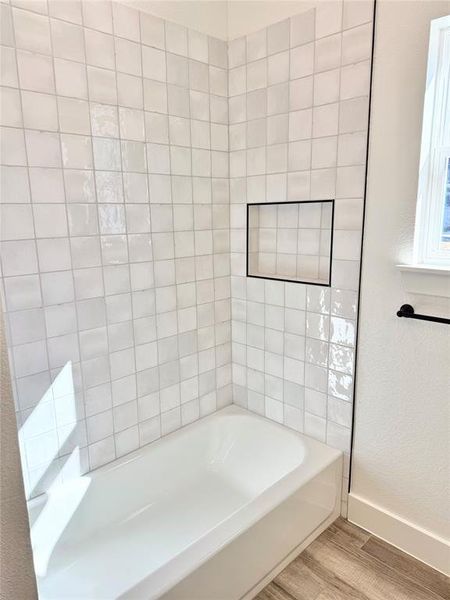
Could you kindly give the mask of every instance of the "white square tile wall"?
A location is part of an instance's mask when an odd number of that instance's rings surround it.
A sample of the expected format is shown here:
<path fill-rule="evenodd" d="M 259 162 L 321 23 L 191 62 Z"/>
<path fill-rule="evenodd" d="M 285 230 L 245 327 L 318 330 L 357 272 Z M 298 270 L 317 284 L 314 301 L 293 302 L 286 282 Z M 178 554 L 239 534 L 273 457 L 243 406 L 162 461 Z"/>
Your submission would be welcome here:
<path fill-rule="evenodd" d="M 3 302 L 6 316 L 27 494 L 36 495 L 57 481 L 100 466 L 229 403 L 233 401 L 348 452 L 350 447 L 356 319 L 364 190 L 372 31 L 372 3 L 346 0 L 320 6 L 228 44 L 126 6 L 105 1 L 1 2 L 1 155 L 1 258 Z M 245 278 L 245 203 L 336 198 L 332 288 Z"/>
<path fill-rule="evenodd" d="M 227 44 L 120 4 L 94 1 L 22 2 L 1 3 L 2 47 L 1 265 L 4 307 L 6 311 L 20 440 L 28 496 L 35 496 L 56 482 L 100 466 L 232 402 L 231 357 L 227 63 Z"/>
<path fill-rule="evenodd" d="M 372 3 L 345 1 L 321 6 L 229 43 L 230 194 L 233 392 L 234 402 L 344 451 L 346 456 L 343 486 L 343 511 L 345 515 L 353 403 L 354 358 L 365 176 L 372 39 Z M 293 283 L 246 278 L 246 240 L 245 223 L 246 203 L 299 201 L 335 199 L 334 235 L 331 288 Z"/>

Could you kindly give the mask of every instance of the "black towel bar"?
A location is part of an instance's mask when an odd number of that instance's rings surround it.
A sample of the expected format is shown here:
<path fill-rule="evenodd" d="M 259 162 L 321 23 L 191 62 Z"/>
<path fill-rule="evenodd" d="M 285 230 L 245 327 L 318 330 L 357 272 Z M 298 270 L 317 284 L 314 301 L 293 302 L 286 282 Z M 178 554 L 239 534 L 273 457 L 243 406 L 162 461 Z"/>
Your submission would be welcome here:
<path fill-rule="evenodd" d="M 401 306 L 399 311 L 397 312 L 397 316 L 407 318 L 421 320 L 429 321 L 447 324 L 450 324 L 450 319 L 440 317 L 418 314 L 416 314 L 413 307 L 409 304 L 405 304 Z"/>

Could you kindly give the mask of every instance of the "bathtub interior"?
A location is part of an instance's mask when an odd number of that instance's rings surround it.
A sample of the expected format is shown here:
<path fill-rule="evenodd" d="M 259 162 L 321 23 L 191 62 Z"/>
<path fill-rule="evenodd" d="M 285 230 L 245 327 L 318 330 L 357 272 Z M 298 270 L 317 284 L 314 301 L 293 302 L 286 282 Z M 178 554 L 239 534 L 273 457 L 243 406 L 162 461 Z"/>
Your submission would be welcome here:
<path fill-rule="evenodd" d="M 215 477 L 209 477 L 179 487 L 175 493 L 168 493 L 162 501 L 149 504 L 120 521 L 97 530 L 88 539 L 75 541 L 71 536 L 70 527 L 52 551 L 45 556 L 39 547 L 36 553 L 41 559 L 41 577 L 49 577 L 43 583 L 44 599 L 49 592 L 49 597 L 56 598 L 61 588 L 75 588 L 79 596 L 85 598 L 94 597 L 101 592 L 107 598 L 115 598 L 165 565 L 169 564 L 173 559 L 219 523 L 241 507 L 246 498 L 231 488 L 223 488 L 223 483 L 217 481 Z"/>
<path fill-rule="evenodd" d="M 251 415 L 236 407 L 229 407 L 146 448 L 138 451 L 116 463 L 51 490 L 46 496 L 31 504 L 32 536 L 36 570 L 44 591 L 43 597 L 54 598 L 50 590 L 73 585 L 79 594 L 96 594 L 99 590 L 88 588 L 99 581 L 108 582 L 110 573 L 121 572 L 126 558 L 126 573 L 121 579 L 121 585 L 126 589 L 166 564 L 239 511 L 304 463 L 310 442 L 274 423 Z M 316 444 L 315 452 L 322 450 L 321 444 Z"/>

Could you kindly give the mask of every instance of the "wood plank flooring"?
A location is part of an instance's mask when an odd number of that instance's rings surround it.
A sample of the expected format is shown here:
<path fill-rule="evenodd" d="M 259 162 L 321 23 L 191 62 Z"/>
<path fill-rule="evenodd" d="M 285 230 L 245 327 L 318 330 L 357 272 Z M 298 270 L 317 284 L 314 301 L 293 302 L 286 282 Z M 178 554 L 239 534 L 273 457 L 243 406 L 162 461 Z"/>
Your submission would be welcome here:
<path fill-rule="evenodd" d="M 339 518 L 278 575 L 268 586 L 261 591 L 255 600 L 450 600 L 450 579 L 406 554 L 343 519 Z"/>

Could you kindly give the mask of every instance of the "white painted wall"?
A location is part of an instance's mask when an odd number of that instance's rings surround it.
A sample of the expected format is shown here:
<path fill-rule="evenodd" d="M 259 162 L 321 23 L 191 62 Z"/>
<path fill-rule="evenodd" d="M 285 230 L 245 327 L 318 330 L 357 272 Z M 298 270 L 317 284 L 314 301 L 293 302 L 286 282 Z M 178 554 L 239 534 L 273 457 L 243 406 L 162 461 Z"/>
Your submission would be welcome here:
<path fill-rule="evenodd" d="M 228 36 L 228 26 L 227 21 L 228 9 L 226 0 L 141 0 L 121 0 L 133 7 L 160 17 L 196 30 L 211 36 L 226 40 Z"/>
<path fill-rule="evenodd" d="M 321 6 L 325 12 L 330 4 L 341 4 L 341 0 L 207 0 L 120 0 L 131 6 L 172 21 L 224 40 L 231 40 L 256 31 L 269 25 L 314 7 Z M 366 2 L 370 0 L 355 0 L 355 2 Z"/>
<path fill-rule="evenodd" d="M 228 39 L 231 40 L 247 34 L 252 33 L 279 21 L 309 9 L 317 6 L 319 0 L 280 0 L 276 1 L 254 0 L 230 0 L 228 3 Z M 335 1 L 340 4 L 340 0 Z M 323 2 L 329 4 L 326 0 Z"/>
<path fill-rule="evenodd" d="M 7 347 L 5 337 L 5 329 L 2 310 L 0 310 L 0 460 L 0 553 L 1 575 L 0 599 L 19 598 L 26 600 L 37 600 L 37 593 L 30 538 L 28 517 L 26 508 L 15 413 L 11 382 Z"/>
<path fill-rule="evenodd" d="M 450 427 L 450 371 L 449 367 L 450 347 L 449 329 L 445 325 L 399 319 L 394 315 L 402 303 L 409 300 L 419 312 L 424 309 L 423 298 L 408 296 L 403 286 L 401 274 L 394 266 L 411 258 L 415 214 L 423 103 L 430 20 L 450 13 L 450 3 L 442 1 L 403 1 L 379 0 L 377 9 L 367 205 L 363 258 L 359 348 L 358 355 L 354 453 L 353 458 L 352 495 L 358 497 L 358 502 L 350 502 L 349 517 L 378 534 L 377 522 L 383 513 L 390 513 L 410 527 L 409 532 L 424 530 L 403 548 L 430 563 L 432 558 L 420 554 L 425 535 L 429 532 L 431 538 L 450 538 L 450 454 L 449 449 Z M 394 537 L 391 541 L 401 546 L 406 529 L 395 538 L 393 521 L 387 529 Z M 378 511 L 361 512 L 363 503 L 373 504 Z"/>

